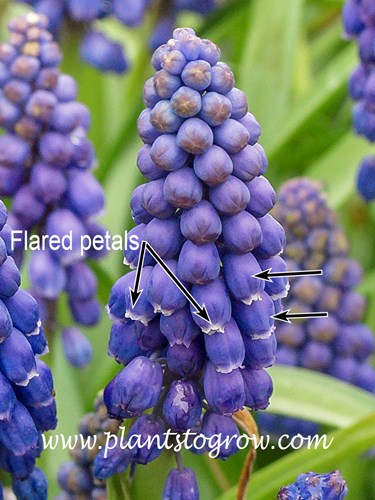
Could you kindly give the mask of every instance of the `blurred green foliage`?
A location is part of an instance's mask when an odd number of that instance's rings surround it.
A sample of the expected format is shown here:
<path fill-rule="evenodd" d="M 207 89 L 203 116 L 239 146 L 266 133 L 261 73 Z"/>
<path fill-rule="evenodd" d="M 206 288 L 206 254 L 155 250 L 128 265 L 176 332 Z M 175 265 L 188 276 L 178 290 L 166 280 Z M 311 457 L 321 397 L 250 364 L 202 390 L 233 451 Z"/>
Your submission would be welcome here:
<path fill-rule="evenodd" d="M 353 135 L 351 128 L 351 103 L 347 96 L 347 80 L 357 61 L 355 44 L 342 40 L 340 15 L 344 0 L 229 0 L 215 13 L 204 21 L 192 15 L 185 15 L 178 24 L 193 26 L 200 35 L 211 39 L 222 47 L 222 57 L 234 70 L 238 86 L 247 92 L 250 108 L 262 126 L 262 143 L 269 157 L 268 177 L 276 188 L 289 177 L 307 175 L 324 183 L 330 205 L 335 209 L 350 238 L 353 256 L 366 268 L 361 290 L 369 300 L 368 323 L 375 330 L 375 208 L 364 204 L 355 192 L 355 177 L 359 160 L 372 149 L 365 141 Z M 328 450 L 302 450 L 290 453 L 270 449 L 258 453 L 258 459 L 248 498 L 259 500 L 273 500 L 279 487 L 293 481 L 299 473 L 308 470 L 319 472 L 341 467 L 349 484 L 349 500 L 375 498 L 375 461 L 362 453 L 375 445 L 375 398 L 359 390 L 325 376 L 296 369 L 276 367 L 271 370 L 275 387 L 271 408 L 275 413 L 313 419 L 324 424 L 334 437 L 334 445 Z M 141 143 L 136 132 L 136 119 L 142 107 L 142 83 L 152 74 L 147 39 L 155 23 L 154 14 L 150 13 L 144 26 L 136 30 L 127 30 L 109 22 L 101 22 L 102 28 L 125 44 L 133 64 L 130 72 L 123 77 L 103 75 L 80 63 L 77 51 L 77 32 L 63 33 L 64 71 L 74 76 L 79 84 L 79 99 L 90 107 L 92 118 L 91 138 L 94 142 L 98 158 L 97 176 L 103 182 L 109 206 L 102 222 L 114 233 L 119 234 L 132 227 L 128 202 L 134 187 L 143 181 L 134 162 Z M 91 409 L 94 396 L 119 368 L 105 353 L 111 324 L 105 314 L 101 324 L 87 332 L 95 348 L 94 362 L 81 373 L 66 364 L 59 339 L 53 339 L 49 361 L 54 371 L 59 417 L 58 433 L 75 434 L 79 416 Z M 186 462 L 197 470 L 202 499 L 234 499 L 238 479 L 245 455 L 243 451 L 224 464 L 186 453 Z M 124 490 L 125 484 L 120 477 L 109 481 L 110 499 L 159 497 L 172 457 L 165 452 L 162 457 L 146 467 L 140 466 L 129 489 Z M 104 307 L 112 284 L 124 272 L 121 253 L 114 253 L 95 267 L 100 280 L 100 296 Z M 40 461 L 50 480 L 52 497 L 58 490 L 55 477 L 57 468 L 68 456 L 64 450 L 46 451 Z M 7 39 L 6 21 L 24 8 L 10 1 L 0 0 L 0 40 Z M 60 313 L 63 318 L 66 314 L 63 303 Z"/>

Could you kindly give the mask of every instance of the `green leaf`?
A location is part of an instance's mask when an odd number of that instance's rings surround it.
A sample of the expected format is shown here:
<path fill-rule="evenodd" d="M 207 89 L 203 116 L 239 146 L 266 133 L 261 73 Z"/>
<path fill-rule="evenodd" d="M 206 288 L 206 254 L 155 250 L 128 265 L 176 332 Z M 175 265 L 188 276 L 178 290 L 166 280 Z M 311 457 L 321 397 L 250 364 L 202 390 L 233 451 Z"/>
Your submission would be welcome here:
<path fill-rule="evenodd" d="M 142 183 L 144 179 L 136 166 L 136 160 L 138 151 L 141 145 L 141 140 L 135 135 L 134 130 L 128 142 L 127 149 L 117 159 L 104 183 L 107 199 L 107 210 L 102 222 L 112 235 L 120 235 L 125 237 L 125 231 L 131 229 L 134 225 L 131 215 L 129 204 L 133 190 L 138 185 Z M 127 270 L 123 264 L 123 255 L 120 251 L 115 251 L 110 253 L 103 263 L 100 264 L 113 279 L 113 283 L 117 279 Z"/>
<path fill-rule="evenodd" d="M 277 493 L 281 487 L 295 481 L 300 473 L 311 471 L 323 473 L 337 468 L 350 457 L 355 458 L 375 445 L 375 413 L 361 420 L 356 421 L 353 425 L 344 429 L 328 434 L 328 440 L 333 439 L 331 446 L 326 449 L 320 446 L 315 449 L 304 449 L 291 453 L 256 472 L 251 479 L 247 496 L 248 500 L 268 500 L 276 498 Z M 221 500 L 231 500 L 236 498 L 236 488 L 232 488 L 218 498 Z M 292 404 L 298 404 L 296 399 Z"/>
<path fill-rule="evenodd" d="M 248 94 L 251 110 L 262 125 L 264 142 L 268 142 L 277 131 L 291 101 L 296 57 L 302 24 L 303 0 L 254 0 L 249 8 L 250 28 L 243 52 L 239 75 L 239 87 Z"/>
<path fill-rule="evenodd" d="M 131 500 L 131 496 L 129 492 L 126 480 L 124 475 L 116 474 L 108 479 L 106 483 L 107 495 L 108 500 Z"/>
<path fill-rule="evenodd" d="M 279 414 L 314 421 L 336 427 L 345 427 L 375 411 L 375 396 L 365 391 L 321 373 L 294 367 L 276 365 L 269 370 L 274 382 L 274 391 L 268 411 Z"/>
<path fill-rule="evenodd" d="M 303 132 L 306 140 L 309 139 L 320 140 L 321 138 L 317 135 L 311 138 L 308 134 L 315 133 L 313 129 L 306 129 L 306 126 L 313 117 L 322 112 L 335 97 L 338 93 L 343 92 L 346 87 L 348 78 L 351 72 L 357 63 L 357 57 L 355 45 L 351 44 L 340 52 L 330 63 L 325 70 L 315 82 L 310 91 L 293 104 L 288 111 L 288 117 L 284 124 L 274 136 L 265 142 L 267 153 L 271 159 L 284 148 L 292 146 L 292 142 L 295 136 Z"/>

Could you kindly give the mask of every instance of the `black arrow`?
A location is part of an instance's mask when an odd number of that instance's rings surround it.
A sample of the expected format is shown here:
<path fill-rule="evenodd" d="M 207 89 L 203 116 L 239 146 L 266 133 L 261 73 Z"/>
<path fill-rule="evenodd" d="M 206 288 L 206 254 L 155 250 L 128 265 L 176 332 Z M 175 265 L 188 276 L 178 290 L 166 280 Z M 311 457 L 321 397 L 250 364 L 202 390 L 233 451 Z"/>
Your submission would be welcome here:
<path fill-rule="evenodd" d="M 133 289 L 129 287 L 132 306 L 134 308 L 143 290 L 138 290 L 141 277 L 142 273 L 144 259 L 146 248 L 146 241 L 142 241 L 139 258 L 137 267 L 135 280 L 134 287 Z"/>
<path fill-rule="evenodd" d="M 144 258 L 144 254 L 146 249 L 162 268 L 183 294 L 191 304 L 196 308 L 196 312 L 192 313 L 200 317 L 209 323 L 211 323 L 209 315 L 206 308 L 204 304 L 201 306 L 186 288 L 179 280 L 158 254 L 147 241 L 142 241 L 141 251 L 139 260 L 137 270 L 136 278 L 134 288 L 135 290 L 130 289 L 132 303 L 134 308 L 135 303 L 138 299 L 143 290 L 138 291 L 139 282 L 141 274 L 140 268 L 143 264 Z M 134 295 L 137 297 L 134 303 Z"/>
<path fill-rule="evenodd" d="M 318 318 L 325 318 L 329 316 L 328 312 L 317 312 L 295 313 L 290 313 L 290 309 L 286 310 L 278 313 L 272 316 L 274 319 L 282 321 L 282 322 L 291 323 L 289 319 L 297 319 Z"/>
<path fill-rule="evenodd" d="M 309 276 L 322 275 L 324 271 L 320 270 L 312 270 L 292 271 L 276 272 L 272 273 L 270 268 L 253 275 L 251 276 L 253 277 L 267 281 L 272 282 L 271 278 L 280 277 L 288 277 Z"/>

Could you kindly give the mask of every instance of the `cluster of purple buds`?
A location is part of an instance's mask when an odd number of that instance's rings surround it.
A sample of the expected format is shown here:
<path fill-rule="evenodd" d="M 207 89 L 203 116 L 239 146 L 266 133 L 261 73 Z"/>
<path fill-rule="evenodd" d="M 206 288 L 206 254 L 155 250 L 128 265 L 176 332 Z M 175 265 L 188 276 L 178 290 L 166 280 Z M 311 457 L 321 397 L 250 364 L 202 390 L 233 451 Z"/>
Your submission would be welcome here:
<path fill-rule="evenodd" d="M 58 482 L 63 491 L 55 500 L 70 500 L 74 498 L 88 498 L 98 500 L 106 500 L 106 479 L 111 475 L 124 471 L 129 463 L 126 451 L 113 446 L 108 446 L 109 450 L 107 455 L 104 459 L 105 444 L 110 434 L 113 440 L 118 432 L 119 422 L 109 418 L 103 400 L 102 391 L 96 398 L 94 405 L 94 411 L 83 416 L 78 425 L 78 437 L 75 447 L 70 451 L 71 461 L 63 464 L 58 471 Z"/>
<path fill-rule="evenodd" d="M 27 292 L 20 288 L 20 274 L 12 255 L 10 240 L 11 229 L 7 222 L 7 212 L 4 204 L 0 200 L 0 469 L 10 474 L 14 491 L 18 498 L 47 498 L 47 480 L 39 469 L 35 469 L 35 462 L 43 448 L 42 433 L 55 428 L 57 422 L 52 375 L 48 366 L 38 357 L 48 352 L 47 341 L 41 324 L 38 305 L 34 298 Z M 35 491 L 39 491 L 40 496 L 35 496 Z"/>
<path fill-rule="evenodd" d="M 61 57 L 59 48 L 46 28 L 48 21 L 44 15 L 30 13 L 11 22 L 9 26 L 10 36 L 9 42 L 0 44 L 0 126 L 7 132 L 0 137 L 0 195 L 12 198 L 10 217 L 12 228 L 20 233 L 14 233 L 16 261 L 21 263 L 25 245 L 23 239 L 33 233 L 39 234 L 38 249 L 32 252 L 29 267 L 30 280 L 33 293 L 46 311 L 46 326 L 48 330 L 55 330 L 55 304 L 63 290 L 67 293 L 70 310 L 75 321 L 83 326 L 91 326 L 97 323 L 101 312 L 96 297 L 96 277 L 85 262 L 85 258 L 100 258 L 103 252 L 92 250 L 82 251 L 82 239 L 105 233 L 105 229 L 96 223 L 94 218 L 104 210 L 105 200 L 103 190 L 90 171 L 96 161 L 93 147 L 87 136 L 90 120 L 89 110 L 76 100 L 77 90 L 76 82 L 69 76 L 59 72 Z M 91 347 L 81 332 L 74 327 L 64 331 L 63 339 L 68 357 L 74 366 L 84 366 L 91 358 Z M 47 238 L 46 249 L 41 248 L 42 237 Z"/>
<path fill-rule="evenodd" d="M 134 190 L 131 200 L 132 215 L 136 226 L 129 235 L 147 243 L 197 302 L 206 308 L 209 319 L 200 316 L 165 271 L 146 250 L 139 286 L 142 293 L 133 307 L 132 296 L 137 271 L 133 271 L 120 278 L 113 287 L 109 298 L 108 311 L 114 323 L 110 334 L 109 353 L 118 363 L 126 365 L 105 388 L 104 397 L 109 415 L 120 420 L 139 417 L 135 424 L 141 434 L 160 433 L 166 428 L 182 433 L 192 429 L 208 438 L 218 432 L 231 438 L 239 434 L 232 415 L 244 407 L 254 410 L 267 408 L 273 382 L 265 369 L 273 364 L 277 350 L 273 315 L 280 310 L 280 298 L 287 294 L 288 284 L 285 279 L 271 286 L 252 276 L 268 268 L 285 270 L 286 266 L 280 255 L 285 243 L 284 229 L 269 213 L 275 202 L 275 192 L 264 176 L 268 161 L 259 143 L 260 127 L 249 111 L 245 94 L 234 86 L 234 76 L 228 65 L 220 61 L 220 49 L 209 40 L 201 39 L 190 29 L 177 29 L 170 40 L 155 51 L 151 61 L 156 72 L 144 85 L 145 109 L 138 119 L 138 132 L 145 145 L 139 151 L 137 165 L 148 181 Z M 174 492 L 188 483 L 196 485 L 192 472 L 181 466 L 169 475 L 163 498 L 175 498 Z M 124 254 L 124 262 L 134 269 L 139 264 L 140 252 L 128 249 Z M 158 455 L 158 451 L 151 448 L 145 457 L 134 453 L 133 462 L 147 463 Z M 219 458 L 225 459 L 238 450 L 232 439 L 232 446 L 221 448 Z M 141 414 L 152 407 L 152 416 Z M 197 498 L 195 491 L 188 498 Z"/>
<path fill-rule="evenodd" d="M 357 39 L 360 60 L 360 64 L 353 72 L 349 81 L 349 94 L 356 103 L 353 113 L 353 123 L 356 133 L 363 136 L 371 143 L 375 142 L 375 22 L 375 8 L 373 0 L 347 0 L 344 6 L 343 15 L 344 33 L 348 39 Z M 368 202 L 375 200 L 375 156 L 367 156 L 362 161 L 360 165 L 357 180 L 357 187 L 361 196 Z"/>
<path fill-rule="evenodd" d="M 129 62 L 122 44 L 114 41 L 94 26 L 94 21 L 112 17 L 123 25 L 131 28 L 139 26 L 144 20 L 148 9 L 155 7 L 159 4 L 160 17 L 150 40 L 150 44 L 153 49 L 168 40 L 175 26 L 177 17 L 181 11 L 192 11 L 202 15 L 207 15 L 215 9 L 217 0 L 164 0 L 160 2 L 152 0 L 17 0 L 32 6 L 36 12 L 46 15 L 49 19 L 49 29 L 55 33 L 59 32 L 63 23 L 83 23 L 85 30 L 80 48 L 81 58 L 87 63 L 104 72 L 125 73 L 129 67 Z"/>
<path fill-rule="evenodd" d="M 344 500 L 348 493 L 348 488 L 346 482 L 339 471 L 337 470 L 330 473 L 324 474 L 317 474 L 311 472 L 299 475 L 296 482 L 280 489 L 276 500 Z"/>
<path fill-rule="evenodd" d="M 305 178 L 296 178 L 285 183 L 280 190 L 278 201 L 273 213 L 275 217 L 285 228 L 287 239 L 285 254 L 288 269 L 292 271 L 305 270 L 323 270 L 322 276 L 306 276 L 296 279 L 287 298 L 283 303 L 284 309 L 289 309 L 293 312 L 326 311 L 330 314 L 328 318 L 316 318 L 280 324 L 277 329 L 277 363 L 298 366 L 308 369 L 323 372 L 371 392 L 375 393 L 375 372 L 370 363 L 370 358 L 375 349 L 375 343 L 372 331 L 363 322 L 366 306 L 365 298 L 354 290 L 362 281 L 362 270 L 359 264 L 348 257 L 348 241 L 333 212 L 328 206 L 320 184 Z M 280 430 L 291 429 L 298 430 L 298 419 L 282 424 L 282 418 L 271 415 L 261 415 L 261 422 L 268 428 L 278 426 Z M 311 423 L 301 422 L 300 434 L 310 434 L 313 428 Z"/>

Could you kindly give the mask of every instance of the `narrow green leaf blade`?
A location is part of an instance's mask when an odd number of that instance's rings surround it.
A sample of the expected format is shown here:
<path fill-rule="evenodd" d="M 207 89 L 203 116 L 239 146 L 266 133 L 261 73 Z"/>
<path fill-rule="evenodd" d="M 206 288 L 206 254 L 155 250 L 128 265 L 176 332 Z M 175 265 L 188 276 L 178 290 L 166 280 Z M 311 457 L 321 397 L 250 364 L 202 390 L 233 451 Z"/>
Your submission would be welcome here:
<path fill-rule="evenodd" d="M 292 142 L 293 138 L 298 134 L 302 132 L 306 134 L 311 133 L 306 129 L 306 125 L 313 117 L 323 110 L 338 93 L 345 91 L 349 75 L 357 63 L 357 58 L 356 49 L 352 43 L 337 55 L 330 63 L 326 69 L 315 82 L 309 93 L 297 100 L 288 112 L 288 118 L 285 123 L 272 138 L 265 137 L 264 142 L 270 159 Z"/>
<path fill-rule="evenodd" d="M 375 396 L 350 384 L 345 383 L 327 375 L 312 371 L 294 367 L 275 365 L 270 371 L 274 384 L 274 393 L 271 398 L 271 403 L 268 411 L 279 414 L 314 421 L 336 427 L 345 427 L 375 411 Z"/>
<path fill-rule="evenodd" d="M 302 24 L 303 0 L 255 0 L 249 7 L 250 25 L 239 72 L 239 86 L 249 95 L 250 108 L 262 125 L 264 141 L 272 137 L 279 127 L 280 123 L 286 112 L 292 96 L 296 57 Z"/>

